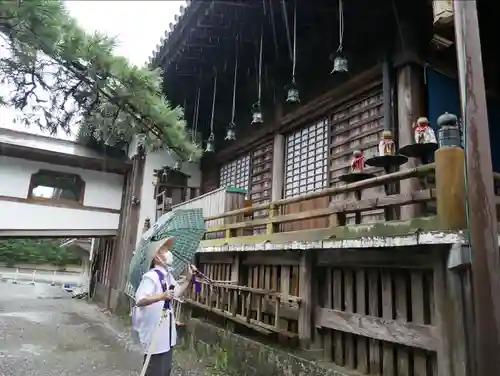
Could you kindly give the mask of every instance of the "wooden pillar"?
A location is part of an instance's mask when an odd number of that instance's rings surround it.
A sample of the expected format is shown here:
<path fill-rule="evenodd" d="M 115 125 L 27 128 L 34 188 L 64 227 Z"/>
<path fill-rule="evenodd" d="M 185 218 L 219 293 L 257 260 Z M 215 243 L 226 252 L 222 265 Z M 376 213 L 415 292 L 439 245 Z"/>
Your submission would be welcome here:
<path fill-rule="evenodd" d="M 462 107 L 462 117 L 465 121 L 467 160 L 467 186 L 469 218 L 469 240 L 473 251 L 472 274 L 472 283 L 474 295 L 475 334 L 477 375 L 482 376 L 498 374 L 500 367 L 500 266 L 496 202 L 491 154 L 491 149 L 481 46 L 477 5 L 475 0 L 465 1 L 452 0 L 455 14 L 454 21 L 459 79 Z"/>
<path fill-rule="evenodd" d="M 236 252 L 233 256 L 233 259 L 231 267 L 231 274 L 230 279 L 235 285 L 239 285 L 240 281 L 240 254 Z M 236 323 L 230 320 L 226 320 L 226 327 L 229 331 L 234 332 L 236 331 Z M 229 300 L 233 299 L 233 294 L 238 294 L 238 292 L 237 291 L 233 291 L 231 295 L 230 293 L 229 296 Z M 234 297 L 236 300 L 231 301 L 230 305 L 231 304 L 235 304 L 235 302 L 237 302 L 237 297 Z"/>
<path fill-rule="evenodd" d="M 241 256 L 237 253 L 235 253 L 233 257 L 233 261 L 231 267 L 231 281 L 235 283 L 237 285 L 240 283 L 239 280 L 240 257 Z"/>
<path fill-rule="evenodd" d="M 397 75 L 397 104 L 398 126 L 398 141 L 399 147 L 414 143 L 414 138 L 413 125 L 419 116 L 425 116 L 422 112 L 423 104 L 423 75 L 422 70 L 411 64 L 407 64 L 398 68 Z M 422 205 L 418 204 L 406 205 L 401 208 L 401 219 L 404 220 L 421 216 L 422 212 Z M 409 194 L 414 191 L 421 190 L 421 185 L 417 178 L 404 180 L 400 182 L 400 190 L 402 194 Z M 401 170 L 414 168 L 421 163 L 414 158 L 410 158 L 408 162 L 400 168 Z"/>
<path fill-rule="evenodd" d="M 280 134 L 276 134 L 274 139 L 273 152 L 273 164 L 272 168 L 273 174 L 271 201 L 277 201 L 283 197 L 284 181 L 285 150 L 285 139 L 284 135 Z"/>
<path fill-rule="evenodd" d="M 312 330 L 312 323 L 313 305 L 312 296 L 313 270 L 314 266 L 313 259 L 313 250 L 301 251 L 299 270 L 299 295 L 301 298 L 298 323 L 299 340 L 301 348 L 305 349 L 309 349 L 313 339 Z"/>
<path fill-rule="evenodd" d="M 439 340 L 437 351 L 438 365 L 437 374 L 441 376 L 472 376 L 471 369 L 469 350 L 473 335 L 467 331 L 471 328 L 470 317 L 467 313 L 467 306 L 471 304 L 471 296 L 470 291 L 467 287 L 469 276 L 467 263 L 462 260 L 457 261 L 456 253 L 462 253 L 464 245 L 455 244 L 450 247 L 449 252 L 443 252 L 435 261 L 433 271 L 434 290 L 433 299 L 435 306 L 435 312 L 433 325 L 437 327 Z M 455 259 L 452 266 L 450 262 L 451 258 Z"/>
<path fill-rule="evenodd" d="M 465 206 L 466 198 L 465 190 L 464 167 L 465 155 L 464 150 L 458 147 L 446 147 L 438 149 L 435 153 L 435 158 L 436 168 L 435 172 L 436 180 L 436 195 L 437 213 L 440 229 L 459 230 L 463 230 L 467 228 L 466 210 Z"/>

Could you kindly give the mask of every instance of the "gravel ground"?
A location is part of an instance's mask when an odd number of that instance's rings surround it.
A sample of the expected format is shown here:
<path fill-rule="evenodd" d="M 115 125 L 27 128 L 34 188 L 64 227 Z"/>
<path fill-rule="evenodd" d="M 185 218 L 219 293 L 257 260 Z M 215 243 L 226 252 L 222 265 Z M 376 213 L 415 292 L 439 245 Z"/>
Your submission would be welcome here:
<path fill-rule="evenodd" d="M 100 311 L 95 306 L 84 301 L 71 299 L 69 294 L 59 288 L 46 285 L 13 284 L 6 282 L 0 284 L 0 376 L 119 376 L 138 375 L 142 361 L 142 355 L 136 340 L 122 320 Z M 174 356 L 176 363 L 172 376 L 196 376 L 215 375 L 206 365 L 209 360 L 200 360 L 191 350 L 178 350 Z"/>

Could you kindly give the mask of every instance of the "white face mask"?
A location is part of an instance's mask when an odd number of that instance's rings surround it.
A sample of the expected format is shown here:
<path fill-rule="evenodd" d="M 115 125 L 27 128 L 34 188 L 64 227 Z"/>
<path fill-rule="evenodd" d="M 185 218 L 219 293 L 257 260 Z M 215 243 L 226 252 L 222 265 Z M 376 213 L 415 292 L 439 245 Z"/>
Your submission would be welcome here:
<path fill-rule="evenodd" d="M 171 266 L 173 263 L 173 256 L 172 252 L 169 251 L 163 256 L 165 263 L 166 266 Z"/>
<path fill-rule="evenodd" d="M 156 262 L 160 265 L 164 267 L 167 267 L 172 265 L 173 263 L 173 256 L 171 252 L 167 252 L 165 253 L 160 253 L 156 255 Z"/>

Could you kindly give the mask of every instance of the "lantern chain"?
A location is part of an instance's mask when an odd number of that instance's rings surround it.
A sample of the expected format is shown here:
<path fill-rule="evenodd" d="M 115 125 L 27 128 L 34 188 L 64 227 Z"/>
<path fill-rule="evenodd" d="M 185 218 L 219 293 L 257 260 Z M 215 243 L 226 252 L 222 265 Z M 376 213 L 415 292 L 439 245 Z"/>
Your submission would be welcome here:
<path fill-rule="evenodd" d="M 260 46 L 259 58 L 258 75 L 258 102 L 260 105 L 261 101 L 262 79 L 262 75 L 263 55 L 263 24 L 261 25 Z"/>
<path fill-rule="evenodd" d="M 343 48 L 344 27 L 344 17 L 343 0 L 339 0 L 339 5 L 338 3 L 339 9 L 339 45 L 337 51 L 338 52 L 342 52 Z"/>
<path fill-rule="evenodd" d="M 210 135 L 210 139 L 213 140 L 214 136 L 214 124 L 215 104 L 217 87 L 217 70 L 214 66 L 215 75 L 214 76 L 214 81 L 213 98 L 211 116 L 210 125 L 210 129 L 211 133 Z"/>
<path fill-rule="evenodd" d="M 192 142 L 195 143 L 196 139 L 197 129 L 198 125 L 199 113 L 200 91 L 200 86 L 198 83 L 197 94 L 196 92 L 195 102 L 195 106 L 193 114 L 193 125 Z"/>
<path fill-rule="evenodd" d="M 295 0 L 294 7 L 294 23 L 293 28 L 294 26 L 293 32 L 293 36 L 294 40 L 293 45 L 293 59 L 292 64 L 293 62 L 292 69 L 292 83 L 295 83 L 296 64 L 297 54 L 297 0 Z"/>
<path fill-rule="evenodd" d="M 237 34 L 236 39 L 236 52 L 235 61 L 234 76 L 233 89 L 232 108 L 232 112 L 231 123 L 234 124 L 235 118 L 235 106 L 236 96 L 237 80 L 238 64 L 239 50 L 238 52 L 239 44 L 239 38 Z"/>

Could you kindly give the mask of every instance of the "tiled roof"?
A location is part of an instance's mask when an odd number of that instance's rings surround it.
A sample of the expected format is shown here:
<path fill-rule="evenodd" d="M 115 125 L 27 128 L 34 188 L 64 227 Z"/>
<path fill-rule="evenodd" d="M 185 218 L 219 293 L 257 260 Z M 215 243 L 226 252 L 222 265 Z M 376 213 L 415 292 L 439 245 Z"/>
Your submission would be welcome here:
<path fill-rule="evenodd" d="M 147 64 L 151 67 L 154 63 L 160 56 L 163 48 L 168 44 L 171 39 L 182 26 L 184 18 L 189 13 L 191 4 L 198 1 L 194 0 L 186 0 L 184 5 L 181 5 L 178 12 L 174 17 L 174 22 L 169 23 L 168 28 L 165 32 L 163 37 L 161 37 L 159 42 L 156 46 L 151 55 L 148 59 Z"/>

